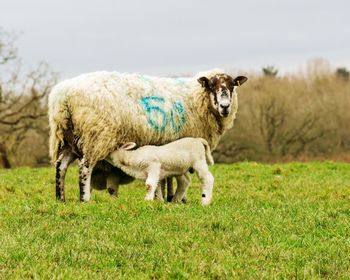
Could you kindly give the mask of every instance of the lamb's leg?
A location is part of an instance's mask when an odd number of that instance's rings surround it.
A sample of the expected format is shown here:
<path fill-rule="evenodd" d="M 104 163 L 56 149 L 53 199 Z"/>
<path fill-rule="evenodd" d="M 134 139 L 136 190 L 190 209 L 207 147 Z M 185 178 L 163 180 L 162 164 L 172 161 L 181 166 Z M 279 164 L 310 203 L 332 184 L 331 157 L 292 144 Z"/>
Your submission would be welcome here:
<path fill-rule="evenodd" d="M 177 184 L 177 188 L 174 196 L 172 200 L 172 202 L 178 203 L 182 201 L 183 201 L 186 192 L 189 185 L 191 181 L 191 179 L 188 173 L 186 173 L 184 174 L 176 177 Z"/>
<path fill-rule="evenodd" d="M 120 177 L 113 173 L 110 173 L 107 178 L 107 189 L 110 195 L 113 196 L 118 197 L 119 187 Z"/>
<path fill-rule="evenodd" d="M 79 181 L 80 197 L 80 201 L 87 202 L 90 200 L 91 194 L 91 184 L 90 186 L 91 180 L 91 175 L 94 165 L 88 163 L 85 157 L 83 157 L 79 165 Z"/>
<path fill-rule="evenodd" d="M 146 178 L 147 194 L 144 200 L 153 200 L 154 198 L 155 192 L 159 181 L 160 171 L 160 166 L 161 165 L 156 163 L 149 166 L 147 180 Z"/>
<path fill-rule="evenodd" d="M 213 186 L 214 182 L 214 178 L 210 172 L 208 168 L 208 166 L 205 160 L 200 160 L 202 161 L 197 161 L 193 167 L 194 169 L 197 173 L 200 180 L 202 184 L 202 205 L 206 205 L 210 204 L 212 197 Z"/>
<path fill-rule="evenodd" d="M 66 172 L 70 163 L 72 163 L 76 158 L 72 152 L 68 150 L 63 150 L 60 154 L 57 161 L 56 162 L 56 199 L 60 201 L 65 201 L 64 184 Z"/>
<path fill-rule="evenodd" d="M 169 177 L 166 179 L 167 183 L 167 201 L 170 202 L 171 202 L 174 196 L 173 179 L 172 177 Z"/>
<path fill-rule="evenodd" d="M 156 189 L 155 195 L 155 199 L 160 201 L 164 201 L 165 189 L 166 181 L 164 178 L 162 181 L 161 179 L 160 185 L 159 183 Z"/>
<path fill-rule="evenodd" d="M 192 169 L 192 173 L 190 172 L 186 173 L 185 176 L 186 176 L 186 180 L 189 180 L 185 182 L 182 182 L 188 185 L 185 187 L 185 191 L 181 200 L 182 202 L 186 204 L 187 203 L 187 199 L 186 194 L 188 187 L 191 182 L 191 180 L 190 173 L 193 174 L 194 171 Z"/>

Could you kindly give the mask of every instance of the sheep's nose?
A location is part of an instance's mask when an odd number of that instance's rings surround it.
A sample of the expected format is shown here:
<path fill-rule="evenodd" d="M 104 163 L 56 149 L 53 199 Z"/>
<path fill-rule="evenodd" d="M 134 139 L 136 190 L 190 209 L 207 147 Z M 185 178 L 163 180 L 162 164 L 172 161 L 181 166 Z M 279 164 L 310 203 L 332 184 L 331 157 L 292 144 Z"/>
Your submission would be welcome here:
<path fill-rule="evenodd" d="M 229 105 L 230 104 L 224 104 L 226 105 L 220 104 L 220 107 L 223 109 L 228 109 Z"/>

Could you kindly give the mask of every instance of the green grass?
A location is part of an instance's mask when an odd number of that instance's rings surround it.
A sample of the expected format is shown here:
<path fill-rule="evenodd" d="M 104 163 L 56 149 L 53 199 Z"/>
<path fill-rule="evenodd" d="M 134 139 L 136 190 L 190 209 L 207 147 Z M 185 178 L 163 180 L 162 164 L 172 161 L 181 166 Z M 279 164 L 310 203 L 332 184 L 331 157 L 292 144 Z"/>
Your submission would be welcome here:
<path fill-rule="evenodd" d="M 142 201 L 146 191 L 141 182 L 121 187 L 119 199 L 114 199 L 105 192 L 93 192 L 91 203 L 78 203 L 77 168 L 71 168 L 67 176 L 66 191 L 67 203 L 57 203 L 54 198 L 54 168 L 0 170 L 0 279 L 151 279 L 274 279 L 304 279 L 350 279 L 350 164 L 330 163 L 320 163 L 269 165 L 246 163 L 227 165 L 216 165 L 211 169 L 216 180 L 213 204 L 204 208 L 200 204 L 201 195 L 198 180 L 194 179 L 188 194 L 189 203 L 185 205 Z"/>

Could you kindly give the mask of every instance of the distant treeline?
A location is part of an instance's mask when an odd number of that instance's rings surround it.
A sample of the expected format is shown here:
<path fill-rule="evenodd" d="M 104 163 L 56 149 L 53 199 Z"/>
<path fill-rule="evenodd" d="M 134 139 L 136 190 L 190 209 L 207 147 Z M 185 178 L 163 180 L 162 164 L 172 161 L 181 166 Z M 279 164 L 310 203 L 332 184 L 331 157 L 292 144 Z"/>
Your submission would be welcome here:
<path fill-rule="evenodd" d="M 238 73 L 245 74 L 250 78 L 239 90 L 239 105 L 237 117 L 233 129 L 224 136 L 214 153 L 217 162 L 233 162 L 245 160 L 269 162 L 295 160 L 329 159 L 350 160 L 350 85 L 349 72 L 345 67 L 332 70 L 324 60 L 314 60 L 308 64 L 306 71 L 291 75 L 279 76 L 276 68 L 272 66 L 264 67 L 260 73 Z M 46 64 L 40 64 L 30 72 L 22 72 L 15 44 L 15 36 L 0 28 L 0 167 L 8 168 L 24 165 L 33 166 L 48 165 L 50 161 L 48 154 L 48 140 L 47 97 L 52 87 L 57 82 L 57 76 Z"/>
<path fill-rule="evenodd" d="M 237 117 L 233 129 L 226 134 L 214 153 L 217 162 L 233 162 L 245 160 L 271 162 L 279 161 L 324 159 L 339 160 L 350 160 L 350 88 L 349 73 L 346 68 L 339 68 L 333 71 L 324 60 L 319 59 L 309 62 L 306 71 L 295 74 L 278 77 L 277 70 L 272 67 L 263 68 L 262 75 L 248 75 L 250 79 L 239 91 L 239 105 Z"/>

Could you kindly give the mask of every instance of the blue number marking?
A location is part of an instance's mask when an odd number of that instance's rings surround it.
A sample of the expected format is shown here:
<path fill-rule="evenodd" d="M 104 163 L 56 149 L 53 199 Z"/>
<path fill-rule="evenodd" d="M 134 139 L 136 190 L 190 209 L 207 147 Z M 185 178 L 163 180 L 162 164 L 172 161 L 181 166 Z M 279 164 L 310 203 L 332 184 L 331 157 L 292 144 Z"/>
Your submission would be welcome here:
<path fill-rule="evenodd" d="M 173 129 L 175 133 L 177 133 L 181 131 L 186 121 L 185 109 L 180 101 L 175 101 L 173 104 L 171 112 L 171 124 Z"/>
<path fill-rule="evenodd" d="M 166 113 L 160 106 L 164 105 L 165 101 L 163 97 L 153 96 L 149 96 L 145 97 L 141 97 L 141 103 L 145 112 L 146 112 L 149 125 L 156 130 L 160 132 L 164 132 L 168 122 Z M 157 121 L 156 116 L 154 115 L 158 115 L 160 114 L 161 116 L 161 122 Z M 160 105 L 155 105 L 154 103 L 158 103 Z"/>
<path fill-rule="evenodd" d="M 141 97 L 140 102 L 146 114 L 148 123 L 152 128 L 159 132 L 164 132 L 169 123 L 169 121 L 172 129 L 175 133 L 180 132 L 183 128 L 186 122 L 186 118 L 185 109 L 183 105 L 180 101 L 175 101 L 172 105 L 171 111 L 167 112 L 164 110 L 165 100 L 163 97 L 155 96 L 147 96 L 145 97 Z M 170 121 L 168 117 L 170 114 Z"/>

